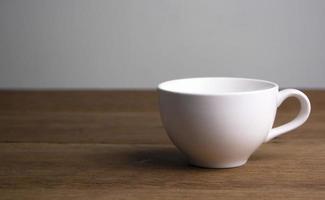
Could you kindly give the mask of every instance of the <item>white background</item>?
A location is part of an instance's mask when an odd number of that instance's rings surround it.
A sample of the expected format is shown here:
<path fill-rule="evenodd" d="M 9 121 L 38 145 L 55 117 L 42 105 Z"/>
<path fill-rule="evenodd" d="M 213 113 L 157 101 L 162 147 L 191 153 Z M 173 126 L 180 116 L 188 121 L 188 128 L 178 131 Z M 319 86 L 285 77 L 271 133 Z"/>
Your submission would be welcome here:
<path fill-rule="evenodd" d="M 277 82 L 283 87 L 314 88 L 325 88 L 325 1 L 321 0 L 164 0 L 0 0 L 0 88 L 146 88 L 153 88 L 161 81 L 177 78 L 203 76 L 234 76 L 266 79 Z"/>

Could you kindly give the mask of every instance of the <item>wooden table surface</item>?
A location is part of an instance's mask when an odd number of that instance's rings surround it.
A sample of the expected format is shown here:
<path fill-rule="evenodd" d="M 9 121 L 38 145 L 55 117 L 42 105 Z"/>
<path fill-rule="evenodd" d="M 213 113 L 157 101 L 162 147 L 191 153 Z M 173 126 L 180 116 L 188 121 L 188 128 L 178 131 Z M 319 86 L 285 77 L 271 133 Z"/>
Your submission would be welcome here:
<path fill-rule="evenodd" d="M 306 91 L 312 102 L 312 113 L 305 125 L 262 146 L 251 157 L 246 165 L 231 169 L 206 169 L 190 166 L 185 159 L 169 141 L 160 121 L 157 104 L 157 93 L 152 91 L 0 91 L 0 199 L 125 199 L 233 199 L 325 199 L 325 91 Z M 295 100 L 290 99 L 279 109 L 276 124 L 280 124 L 293 118 L 299 107 Z"/>

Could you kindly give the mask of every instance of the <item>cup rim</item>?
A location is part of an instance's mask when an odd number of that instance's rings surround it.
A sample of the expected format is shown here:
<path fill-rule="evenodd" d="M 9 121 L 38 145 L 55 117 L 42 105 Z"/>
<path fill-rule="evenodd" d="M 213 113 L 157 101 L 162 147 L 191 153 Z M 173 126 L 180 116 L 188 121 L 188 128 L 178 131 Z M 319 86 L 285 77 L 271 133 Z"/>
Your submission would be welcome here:
<path fill-rule="evenodd" d="M 186 95 L 199 96 L 216 96 L 235 95 L 252 94 L 262 92 L 264 92 L 276 89 L 278 90 L 279 86 L 275 83 L 270 81 L 259 79 L 250 78 L 234 77 L 191 77 L 189 78 L 183 78 L 170 80 L 162 82 L 157 86 L 157 90 L 160 91 L 176 94 Z M 179 91 L 174 91 L 164 87 L 168 82 L 169 84 L 173 82 L 187 80 L 197 80 L 201 79 L 223 79 L 242 80 L 263 83 L 265 83 L 271 85 L 271 87 L 263 89 L 259 89 L 243 91 L 230 92 L 210 93 L 193 92 Z"/>

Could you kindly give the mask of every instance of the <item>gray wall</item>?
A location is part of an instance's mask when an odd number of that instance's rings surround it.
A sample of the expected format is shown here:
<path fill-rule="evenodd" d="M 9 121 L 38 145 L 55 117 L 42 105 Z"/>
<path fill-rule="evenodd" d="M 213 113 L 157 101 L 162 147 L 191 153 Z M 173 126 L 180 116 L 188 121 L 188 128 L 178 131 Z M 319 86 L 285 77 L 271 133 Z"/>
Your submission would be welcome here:
<path fill-rule="evenodd" d="M 151 88 L 161 81 L 182 77 L 205 76 L 236 76 L 266 79 L 277 82 L 284 87 L 313 88 L 325 88 L 325 1 L 320 0 L 173 0 L 0 0 L 0 88 Z"/>

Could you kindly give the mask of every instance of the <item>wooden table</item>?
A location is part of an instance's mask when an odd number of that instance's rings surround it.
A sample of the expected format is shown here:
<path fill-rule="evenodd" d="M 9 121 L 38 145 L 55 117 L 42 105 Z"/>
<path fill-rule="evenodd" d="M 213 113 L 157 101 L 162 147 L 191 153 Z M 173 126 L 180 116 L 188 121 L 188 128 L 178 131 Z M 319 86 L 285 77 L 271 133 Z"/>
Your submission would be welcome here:
<path fill-rule="evenodd" d="M 251 199 L 325 199 L 325 91 L 307 91 L 312 103 L 312 115 L 305 125 L 262 146 L 243 167 L 231 169 L 206 169 L 190 166 L 184 158 L 169 141 L 161 124 L 157 104 L 157 94 L 151 91 L 0 91 L 0 199 L 159 199 Z M 288 100 L 280 109 L 276 124 L 289 120 L 297 113 L 298 106 L 296 100 Z"/>

